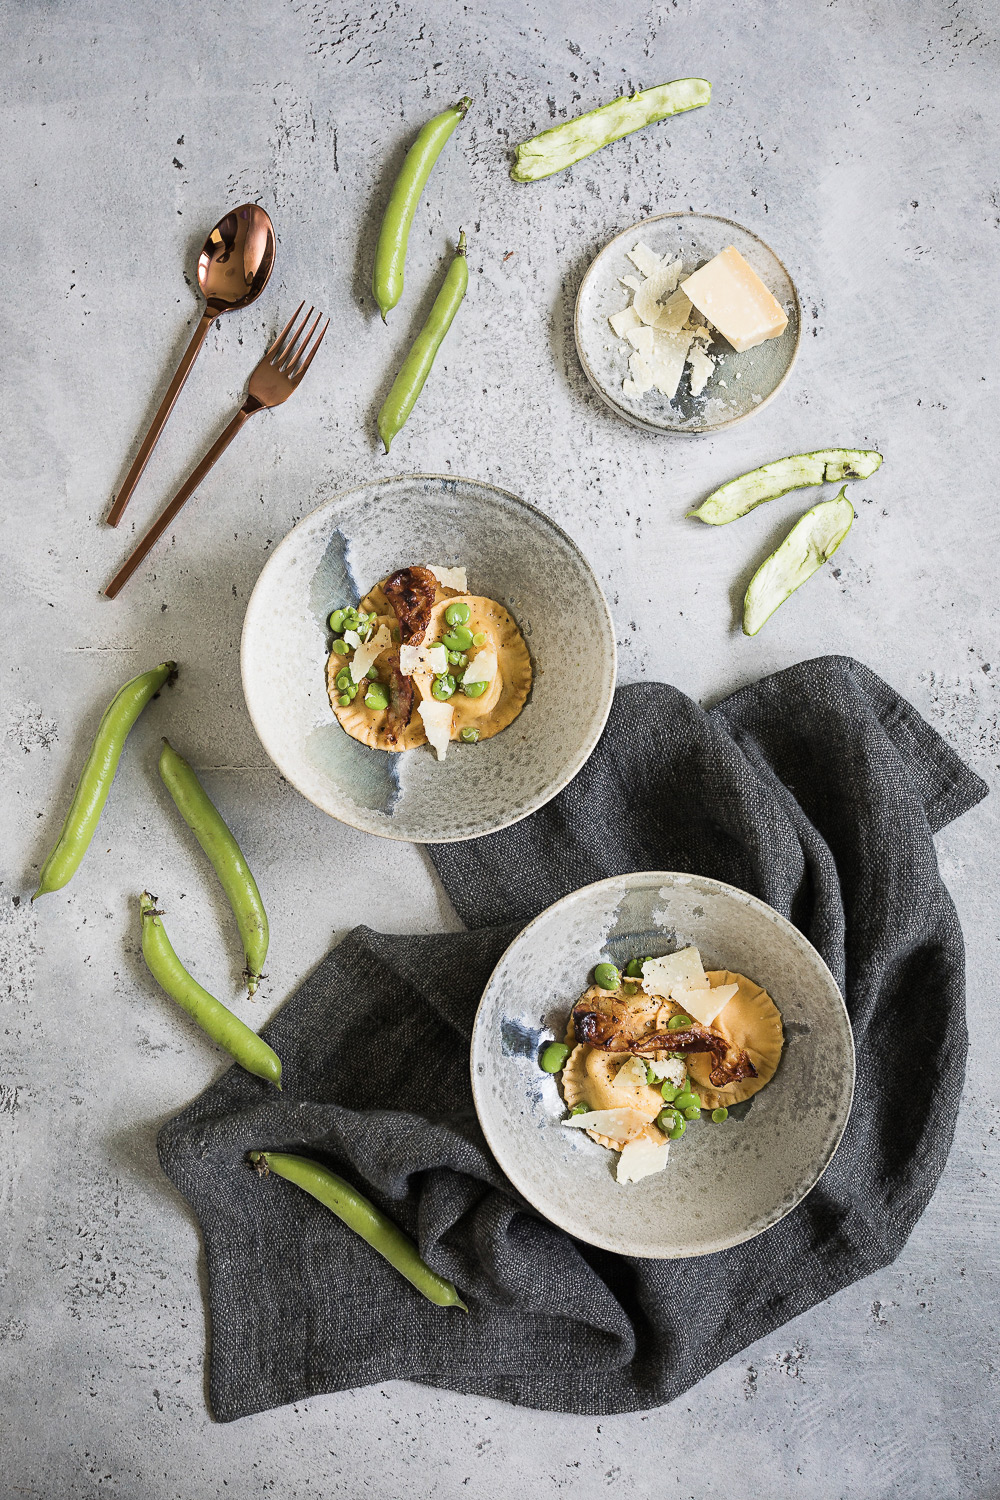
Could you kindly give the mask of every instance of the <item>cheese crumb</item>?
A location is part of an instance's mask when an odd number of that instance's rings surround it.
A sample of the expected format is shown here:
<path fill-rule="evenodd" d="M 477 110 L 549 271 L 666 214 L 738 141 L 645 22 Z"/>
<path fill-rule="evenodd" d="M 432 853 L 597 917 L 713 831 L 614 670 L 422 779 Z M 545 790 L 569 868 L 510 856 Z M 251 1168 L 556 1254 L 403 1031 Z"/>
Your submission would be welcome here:
<path fill-rule="evenodd" d="M 681 1088 L 685 1084 L 687 1076 L 687 1070 L 685 1062 L 678 1058 L 668 1058 L 662 1061 L 651 1059 L 646 1060 L 647 1067 L 651 1070 L 658 1081 L 668 1080 Z"/>
<path fill-rule="evenodd" d="M 699 396 L 704 389 L 715 367 L 714 358 L 710 355 L 698 344 L 693 344 L 690 348 L 687 356 L 687 360 L 690 367 L 690 387 L 692 396 Z"/>
<path fill-rule="evenodd" d="M 451 568 L 428 565 L 428 569 L 443 587 L 450 588 L 462 593 L 468 593 L 467 571 L 464 566 Z"/>
<path fill-rule="evenodd" d="M 418 704 L 418 710 L 429 742 L 436 752 L 438 761 L 445 761 L 454 719 L 454 707 L 449 703 L 430 698 L 421 700 Z"/>
<path fill-rule="evenodd" d="M 409 677 L 418 672 L 427 672 L 436 676 L 446 674 L 448 667 L 447 648 L 440 644 L 429 647 L 404 644 L 400 646 L 400 671 L 402 676 Z"/>

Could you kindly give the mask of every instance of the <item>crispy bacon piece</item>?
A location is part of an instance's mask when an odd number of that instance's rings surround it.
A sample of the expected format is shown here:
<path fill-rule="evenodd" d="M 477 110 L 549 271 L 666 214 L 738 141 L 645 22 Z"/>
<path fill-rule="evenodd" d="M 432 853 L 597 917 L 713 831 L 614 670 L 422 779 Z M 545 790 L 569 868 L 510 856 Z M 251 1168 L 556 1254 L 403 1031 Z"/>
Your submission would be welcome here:
<path fill-rule="evenodd" d="M 386 739 L 390 745 L 394 745 L 409 723 L 413 709 L 414 692 L 412 680 L 401 673 L 399 651 L 395 650 L 383 658 L 383 664 L 389 675 L 389 706 L 383 730 Z"/>
<path fill-rule="evenodd" d="M 402 642 L 415 645 L 422 644 L 436 598 L 437 581 L 433 573 L 426 567 L 417 566 L 399 570 L 387 578 L 382 585 L 383 591 L 399 621 Z"/>
<path fill-rule="evenodd" d="M 596 996 L 590 990 L 573 1009 L 573 1025 L 577 1039 L 598 1049 L 613 1052 L 629 1052 L 642 1057 L 659 1051 L 710 1052 L 714 1056 L 710 1076 L 713 1086 L 720 1088 L 744 1078 L 757 1076 L 755 1067 L 746 1052 L 732 1045 L 720 1034 L 695 1022 L 687 1029 L 670 1032 L 648 1030 L 648 1020 L 618 995 Z M 644 1027 L 640 1032 L 636 1027 L 637 1018 Z"/>

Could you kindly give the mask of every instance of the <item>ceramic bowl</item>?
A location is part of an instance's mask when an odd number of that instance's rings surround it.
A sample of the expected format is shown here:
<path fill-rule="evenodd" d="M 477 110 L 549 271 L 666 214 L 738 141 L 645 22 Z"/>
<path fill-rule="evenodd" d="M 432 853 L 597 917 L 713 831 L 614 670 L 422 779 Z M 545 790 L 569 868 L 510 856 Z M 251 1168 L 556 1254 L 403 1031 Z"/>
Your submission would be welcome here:
<path fill-rule="evenodd" d="M 586 376 L 607 405 L 626 420 L 652 431 L 700 434 L 724 428 L 760 410 L 785 382 L 798 350 L 801 326 L 800 303 L 790 275 L 773 251 L 756 235 L 733 221 L 712 215 L 669 212 L 642 220 L 616 236 L 603 248 L 587 270 L 578 293 L 574 322 L 577 349 Z M 607 319 L 627 305 L 630 294 L 618 278 L 636 271 L 625 255 L 641 238 L 656 254 L 682 258 L 686 275 L 732 244 L 758 274 L 789 316 L 783 335 L 739 354 L 718 335 L 707 348 L 716 360 L 716 370 L 699 396 L 692 397 L 687 367 L 673 402 L 653 389 L 641 397 L 626 396 L 622 388 L 632 350 L 610 327 Z"/>
<path fill-rule="evenodd" d="M 323 811 L 363 831 L 410 842 L 446 842 L 486 835 L 529 815 L 556 795 L 582 767 L 597 743 L 612 702 L 616 658 L 613 625 L 600 587 L 580 550 L 558 526 L 522 499 L 488 484 L 446 475 L 389 478 L 331 498 L 299 523 L 279 545 L 257 581 L 246 612 L 241 649 L 242 684 L 252 722 L 266 752 L 287 780 Z M 452 744 L 442 764 L 428 746 L 394 755 L 364 746 L 343 732 L 328 703 L 324 673 L 331 638 L 326 623 L 333 608 L 358 601 L 375 583 L 397 568 L 415 564 L 466 567 L 471 591 L 503 603 L 517 623 L 530 651 L 534 676 L 530 698 L 519 717 L 503 732 L 476 745 Z"/>
<path fill-rule="evenodd" d="M 836 1149 L 848 1117 L 853 1092 L 854 1054 L 850 1023 L 835 980 L 819 954 L 798 930 L 765 903 L 717 880 L 684 874 L 653 872 L 611 878 L 572 893 L 539 915 L 507 949 L 490 979 L 477 1014 L 471 1050 L 473 1090 L 478 1116 L 491 1150 L 517 1190 L 545 1217 L 586 1243 L 635 1257 L 676 1258 L 708 1254 L 739 1244 L 765 1231 L 793 1209 L 814 1186 Z M 776 1075 L 759 1093 L 731 1110 L 729 1121 L 716 1126 L 705 1113 L 672 1148 L 665 1172 L 620 1186 L 613 1175 L 619 1156 L 562 1124 L 567 1112 L 555 1077 L 542 1073 L 537 1059 L 547 1040 L 563 1040 L 569 1010 L 586 987 L 595 963 L 607 956 L 621 968 L 633 957 L 664 954 L 690 944 L 699 948 L 706 968 L 744 973 L 768 990 L 783 1017 L 785 1045 Z"/>

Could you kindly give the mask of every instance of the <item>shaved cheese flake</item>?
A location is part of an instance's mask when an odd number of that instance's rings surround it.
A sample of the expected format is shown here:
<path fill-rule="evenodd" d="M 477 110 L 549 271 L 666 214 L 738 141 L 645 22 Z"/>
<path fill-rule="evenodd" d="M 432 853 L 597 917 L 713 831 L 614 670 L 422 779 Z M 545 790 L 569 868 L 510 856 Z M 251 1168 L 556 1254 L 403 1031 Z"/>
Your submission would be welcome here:
<path fill-rule="evenodd" d="M 687 947 L 672 954 L 648 960 L 642 965 L 642 988 L 647 994 L 666 999 L 673 998 L 680 999 L 682 992 L 709 987 L 698 948 Z"/>
<path fill-rule="evenodd" d="M 636 1056 L 630 1056 L 624 1064 L 619 1068 L 615 1078 L 615 1085 L 637 1089 L 646 1086 L 646 1064 L 644 1060 Z"/>
<path fill-rule="evenodd" d="M 685 327 L 693 306 L 683 291 L 679 289 L 673 292 L 663 303 L 654 326 L 659 330 L 666 332 L 678 332 Z"/>
<path fill-rule="evenodd" d="M 670 400 L 674 399 L 682 376 L 692 337 L 685 333 L 662 333 L 656 329 L 653 356 L 649 364 L 653 383 L 658 391 Z"/>
<path fill-rule="evenodd" d="M 439 644 L 429 647 L 404 644 L 400 646 L 400 674 L 409 678 L 417 672 L 426 672 L 436 676 L 446 674 L 448 669 L 447 647 Z"/>
<path fill-rule="evenodd" d="M 646 244 L 642 241 L 638 241 L 631 251 L 625 251 L 627 257 L 644 277 L 649 277 L 661 266 L 661 258 Z"/>
<path fill-rule="evenodd" d="M 650 387 L 640 387 L 636 382 L 627 377 L 623 382 L 622 387 L 623 394 L 632 398 L 641 398 Z"/>
<path fill-rule="evenodd" d="M 666 1137 L 662 1137 L 662 1144 L 654 1139 L 652 1135 L 645 1135 L 626 1144 L 619 1159 L 616 1174 L 616 1181 L 620 1184 L 639 1181 L 646 1177 L 663 1171 L 667 1165 L 670 1143 Z"/>
<path fill-rule="evenodd" d="M 353 649 L 357 649 L 363 644 L 360 636 L 356 631 L 348 629 L 344 633 L 344 641 Z"/>
<path fill-rule="evenodd" d="M 691 332 L 693 337 L 697 339 L 701 339 L 707 342 L 711 342 L 714 334 L 708 325 L 695 325 L 690 323 L 685 326 L 684 331 Z"/>
<path fill-rule="evenodd" d="M 643 322 L 630 304 L 608 318 L 609 323 L 615 333 L 620 337 L 626 337 L 630 329 L 641 327 Z"/>
<path fill-rule="evenodd" d="M 631 355 L 629 361 L 629 369 L 633 384 L 641 393 L 648 391 L 652 387 L 654 379 L 652 369 L 642 355 L 637 352 Z"/>
<path fill-rule="evenodd" d="M 568 1117 L 561 1122 L 567 1128 L 593 1130 L 616 1141 L 626 1142 L 641 1134 L 650 1123 L 648 1113 L 629 1107 L 621 1107 L 587 1112 Z"/>
<path fill-rule="evenodd" d="M 383 623 L 374 635 L 365 643 L 361 643 L 356 647 L 350 663 L 350 674 L 353 682 L 358 683 L 365 677 L 381 652 L 392 644 L 390 628 Z M 349 634 L 354 632 L 345 632 L 345 640 Z"/>
<path fill-rule="evenodd" d="M 704 1026 L 710 1027 L 729 1001 L 738 991 L 738 985 L 721 985 L 714 987 L 709 987 L 689 990 L 676 997 L 687 1013 Z"/>
<path fill-rule="evenodd" d="M 704 389 L 715 368 L 715 360 L 697 343 L 693 343 L 687 355 L 687 361 L 690 366 L 690 387 L 692 396 L 698 396 Z"/>
<path fill-rule="evenodd" d="M 620 283 L 634 292 L 638 290 L 641 285 L 641 280 L 637 277 L 629 274 L 618 278 Z"/>
<path fill-rule="evenodd" d="M 648 359 L 652 357 L 654 350 L 654 330 L 640 323 L 636 327 L 628 330 L 626 336 L 632 347 L 644 357 Z"/>
<path fill-rule="evenodd" d="M 483 648 L 478 651 L 466 668 L 462 678 L 463 685 L 479 682 L 492 682 L 497 673 L 498 661 L 496 650 L 489 648 Z"/>
<path fill-rule="evenodd" d="M 436 752 L 438 761 L 445 761 L 454 719 L 454 709 L 451 704 L 430 698 L 421 700 L 417 706 L 429 742 Z"/>
<path fill-rule="evenodd" d="M 662 300 L 674 292 L 681 270 L 681 261 L 659 265 L 654 272 L 648 276 L 634 296 L 632 307 L 645 324 L 656 326 L 663 311 Z"/>
<path fill-rule="evenodd" d="M 428 565 L 428 569 L 443 587 L 450 588 L 462 593 L 468 593 L 467 572 L 465 566 L 451 568 Z"/>

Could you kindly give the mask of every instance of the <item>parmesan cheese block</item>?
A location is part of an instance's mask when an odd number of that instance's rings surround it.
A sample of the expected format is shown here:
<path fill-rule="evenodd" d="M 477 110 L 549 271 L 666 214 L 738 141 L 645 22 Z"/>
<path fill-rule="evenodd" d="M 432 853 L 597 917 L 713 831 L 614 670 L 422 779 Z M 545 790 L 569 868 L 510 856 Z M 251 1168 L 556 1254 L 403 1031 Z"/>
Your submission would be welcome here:
<path fill-rule="evenodd" d="M 498 665 L 497 653 L 494 649 L 482 648 L 476 654 L 469 663 L 464 672 L 462 679 L 462 685 L 478 682 L 492 682 L 497 673 Z"/>
<path fill-rule="evenodd" d="M 659 1132 L 648 1131 L 646 1134 L 628 1142 L 623 1149 L 617 1165 L 616 1180 L 619 1184 L 637 1182 L 646 1177 L 663 1171 L 667 1165 L 670 1143 L 666 1137 L 660 1135 L 660 1140 L 655 1139 Z"/>
<path fill-rule="evenodd" d="M 738 985 L 733 984 L 729 985 L 709 986 L 706 979 L 706 988 L 688 990 L 676 997 L 678 1003 L 682 1004 L 686 1012 L 703 1026 L 710 1027 L 725 1006 L 738 991 Z"/>
<path fill-rule="evenodd" d="M 650 277 L 661 264 L 661 258 L 644 242 L 638 241 L 631 251 L 625 251 L 626 255 L 643 277 Z"/>
<path fill-rule="evenodd" d="M 445 760 L 453 726 L 454 710 L 451 704 L 428 698 L 420 701 L 417 706 L 429 742 L 435 750 L 439 761 Z"/>
<path fill-rule="evenodd" d="M 352 636 L 359 641 L 350 663 L 350 673 L 353 683 L 358 684 L 365 677 L 381 652 L 389 647 L 392 642 L 390 628 L 383 623 L 365 644 L 352 632 L 345 632 L 345 640 Z M 347 644 L 353 644 L 352 640 Z"/>
<path fill-rule="evenodd" d="M 733 246 L 718 254 L 680 284 L 693 304 L 738 352 L 742 352 L 781 335 L 787 326 L 788 318 L 778 302 L 746 261 Z"/>
<path fill-rule="evenodd" d="M 642 987 L 646 993 L 666 999 L 673 998 L 680 1000 L 683 992 L 695 989 L 705 989 L 709 987 L 698 948 L 687 947 L 672 954 L 646 961 L 642 967 Z"/>
<path fill-rule="evenodd" d="M 399 653 L 401 675 L 409 677 L 418 672 L 426 672 L 436 676 L 445 674 L 448 669 L 447 648 L 440 644 L 429 647 L 401 644 Z"/>
<path fill-rule="evenodd" d="M 458 567 L 450 568 L 428 565 L 428 569 L 442 587 L 449 588 L 463 594 L 468 592 L 467 571 L 465 567 Z"/>
<path fill-rule="evenodd" d="M 620 337 L 627 337 L 629 331 L 643 326 L 642 321 L 630 304 L 618 312 L 609 317 L 609 323 L 615 333 Z"/>

